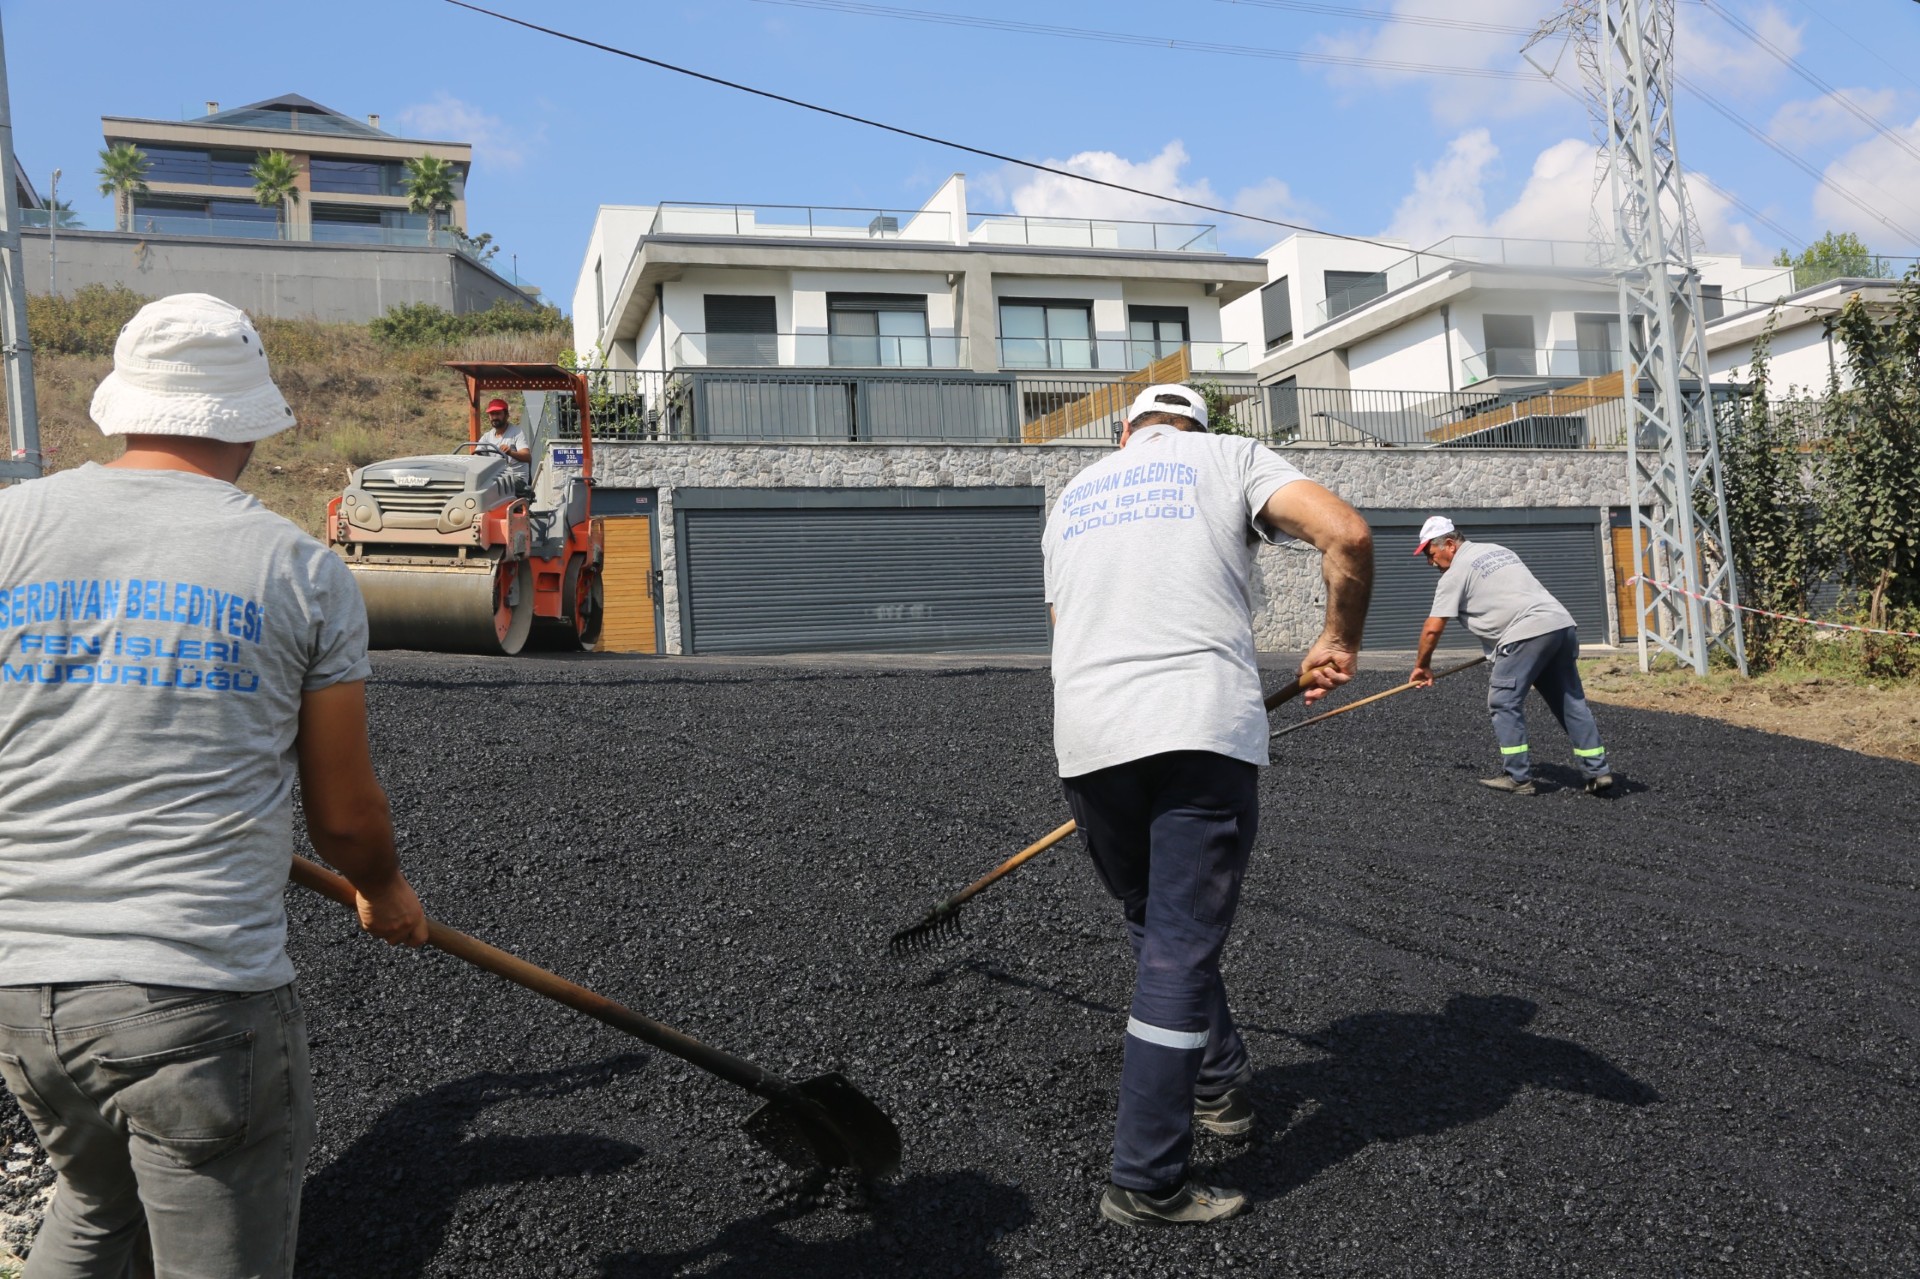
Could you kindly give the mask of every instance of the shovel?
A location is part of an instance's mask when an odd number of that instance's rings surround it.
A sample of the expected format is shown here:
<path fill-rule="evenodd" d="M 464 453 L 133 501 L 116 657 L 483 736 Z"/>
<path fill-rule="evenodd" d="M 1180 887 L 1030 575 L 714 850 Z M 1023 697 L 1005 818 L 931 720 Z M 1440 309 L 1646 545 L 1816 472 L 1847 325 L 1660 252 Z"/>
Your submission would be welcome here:
<path fill-rule="evenodd" d="M 901 1139 L 891 1119 L 842 1075 L 830 1073 L 793 1083 L 746 1060 L 705 1045 L 681 1032 L 475 938 L 429 919 L 429 945 L 585 1014 L 763 1098 L 765 1103 L 741 1125 L 750 1138 L 795 1169 L 852 1167 L 868 1178 L 889 1177 L 900 1169 Z M 292 857 L 291 878 L 304 887 L 351 908 L 356 902 L 354 889 L 344 878 L 303 857 Z"/>

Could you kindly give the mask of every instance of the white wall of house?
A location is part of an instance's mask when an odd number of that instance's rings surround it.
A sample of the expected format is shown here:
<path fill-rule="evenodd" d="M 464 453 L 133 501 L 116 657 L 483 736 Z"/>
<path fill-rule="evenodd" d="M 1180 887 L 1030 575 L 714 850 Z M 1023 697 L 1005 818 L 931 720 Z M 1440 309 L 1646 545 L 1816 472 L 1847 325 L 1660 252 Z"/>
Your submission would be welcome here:
<path fill-rule="evenodd" d="M 1355 389 L 1432 392 L 1447 389 L 1448 335 L 1438 308 L 1348 348 L 1350 386 Z M 1453 338 L 1457 358 L 1458 338 Z"/>
<path fill-rule="evenodd" d="M 1827 338 L 1822 322 L 1813 320 L 1780 328 L 1772 336 L 1769 364 L 1771 395 L 1777 398 L 1795 394 L 1824 395 L 1831 369 L 1838 363 L 1843 388 L 1852 385 L 1845 368 L 1843 344 Z M 1752 376 L 1753 343 L 1743 341 L 1709 353 L 1710 380 L 1717 382 L 1747 382 Z"/>
<path fill-rule="evenodd" d="M 1292 316 L 1295 341 L 1320 325 L 1319 311 L 1326 298 L 1325 275 L 1328 270 L 1379 272 L 1411 255 L 1412 246 L 1396 241 L 1365 243 L 1309 233 L 1297 233 L 1270 247 L 1262 256 L 1267 261 L 1269 282 L 1286 278 Z M 1258 290 L 1221 307 L 1224 339 L 1246 343 L 1251 362 L 1256 364 L 1269 353 L 1262 321 L 1262 300 Z"/>
<path fill-rule="evenodd" d="M 655 206 L 600 206 L 588 242 L 572 301 L 574 348 L 584 354 L 600 346 L 606 311 L 610 309 L 639 243 L 654 222 Z M 603 351 L 603 358 L 613 353 Z"/>

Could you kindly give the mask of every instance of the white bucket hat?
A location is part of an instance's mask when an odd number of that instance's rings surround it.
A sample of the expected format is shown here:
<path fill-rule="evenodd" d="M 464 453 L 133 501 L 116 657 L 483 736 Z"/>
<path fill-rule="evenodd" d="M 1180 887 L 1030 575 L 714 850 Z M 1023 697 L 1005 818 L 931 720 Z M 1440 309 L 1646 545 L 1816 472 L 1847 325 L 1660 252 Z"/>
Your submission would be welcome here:
<path fill-rule="evenodd" d="M 1187 386 L 1176 384 L 1158 384 L 1149 386 L 1137 396 L 1128 410 L 1126 419 L 1129 423 L 1148 412 L 1162 412 L 1191 418 L 1203 431 L 1208 425 L 1208 414 L 1204 398 Z M 1179 402 L 1162 402 L 1162 396 Z"/>
<path fill-rule="evenodd" d="M 104 435 L 144 434 L 204 438 L 234 443 L 254 442 L 295 425 L 294 413 L 272 381 L 260 337 L 242 310 L 212 295 L 191 293 L 168 296 L 145 305 L 122 330 L 115 345 L 114 368 L 100 384 L 91 402 L 90 415 Z"/>

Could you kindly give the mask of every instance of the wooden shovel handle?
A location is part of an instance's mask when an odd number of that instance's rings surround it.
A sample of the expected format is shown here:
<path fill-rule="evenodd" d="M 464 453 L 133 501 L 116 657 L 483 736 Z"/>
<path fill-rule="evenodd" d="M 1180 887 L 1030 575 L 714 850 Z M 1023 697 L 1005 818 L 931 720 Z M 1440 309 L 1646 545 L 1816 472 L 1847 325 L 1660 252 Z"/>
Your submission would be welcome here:
<path fill-rule="evenodd" d="M 620 1004 L 480 940 L 428 918 L 429 945 L 631 1035 L 760 1096 L 790 1101 L 798 1095 L 788 1082 L 747 1061 L 704 1044 L 669 1026 L 655 1021 Z M 346 879 L 310 860 L 296 855 L 291 858 L 291 879 L 302 886 L 352 909 L 356 905 L 356 891 Z"/>
<path fill-rule="evenodd" d="M 1355 702 L 1274 731 L 1269 736 L 1275 738 L 1360 708 L 1368 704 L 1409 691 L 1418 686 L 1410 681 L 1393 688 L 1361 699 Z M 1486 659 L 1483 655 L 1435 673 L 1433 677 L 1436 681 L 1483 663 Z"/>

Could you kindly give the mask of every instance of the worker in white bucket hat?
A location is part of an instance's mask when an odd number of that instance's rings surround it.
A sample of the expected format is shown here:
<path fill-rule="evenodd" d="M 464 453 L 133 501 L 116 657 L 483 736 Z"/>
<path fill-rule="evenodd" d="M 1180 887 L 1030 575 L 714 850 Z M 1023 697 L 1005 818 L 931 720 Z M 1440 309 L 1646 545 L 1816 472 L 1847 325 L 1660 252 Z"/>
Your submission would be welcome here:
<path fill-rule="evenodd" d="M 32 1249 L 31 1274 L 118 1276 L 146 1232 L 158 1274 L 292 1275 L 302 1174 L 315 1126 L 304 1022 L 284 945 L 295 768 L 312 845 L 355 884 L 362 926 L 392 943 L 423 943 L 425 915 L 397 864 L 386 799 L 371 766 L 366 729 L 366 616 L 355 584 L 337 556 L 234 486 L 259 441 L 295 424 L 253 327 L 240 309 L 206 294 L 182 294 L 148 304 L 124 327 L 91 412 L 102 433 L 126 438 L 122 457 L 0 490 L 0 778 L 0 1071 L 58 1172 L 57 1190 Z"/>

